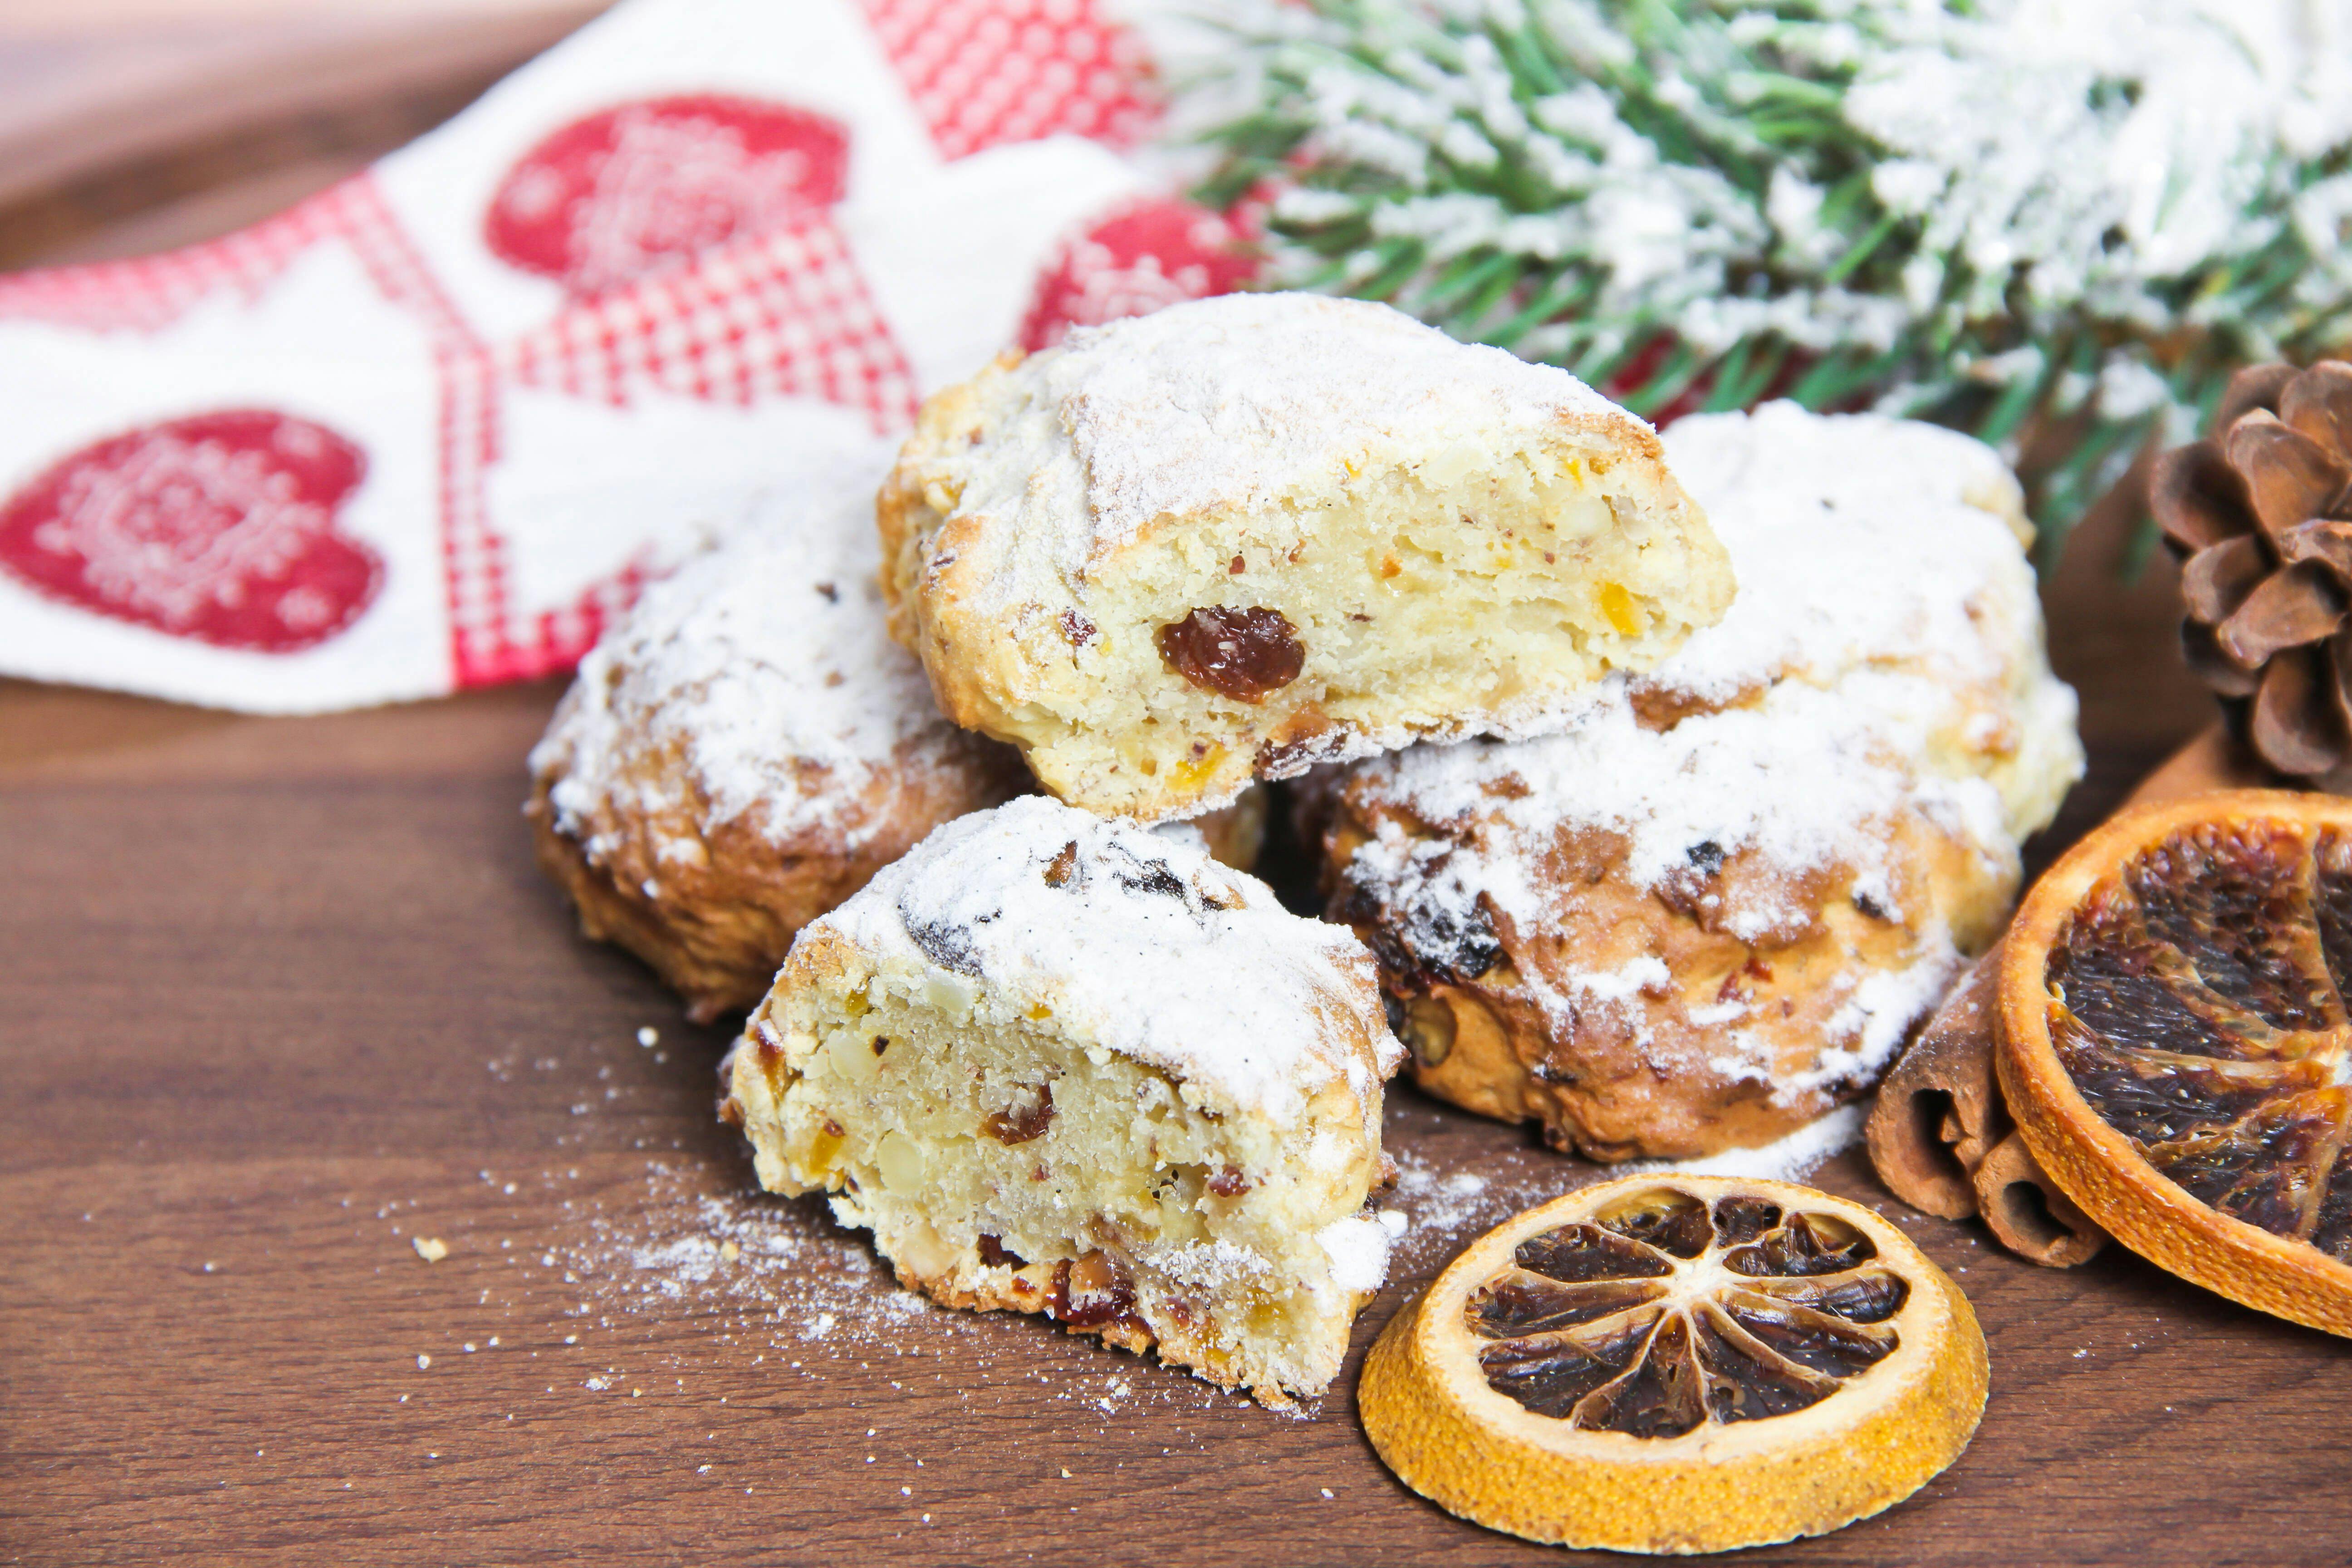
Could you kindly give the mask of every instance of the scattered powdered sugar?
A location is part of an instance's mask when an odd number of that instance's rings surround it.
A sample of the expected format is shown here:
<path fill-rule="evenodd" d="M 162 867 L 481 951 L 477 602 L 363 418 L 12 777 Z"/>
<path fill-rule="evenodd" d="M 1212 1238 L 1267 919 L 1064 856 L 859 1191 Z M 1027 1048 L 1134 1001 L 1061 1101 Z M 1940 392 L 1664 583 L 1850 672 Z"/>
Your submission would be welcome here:
<path fill-rule="evenodd" d="M 737 1398 L 774 1389 L 781 1378 L 836 1379 L 827 1402 L 855 1410 L 863 1394 L 879 1396 L 867 1419 L 900 1420 L 902 1395 L 919 1375 L 956 1400 L 985 1389 L 1112 1415 L 1138 1403 L 1193 1414 L 1217 1409 L 1258 1410 L 1247 1395 L 1222 1392 L 1183 1373 L 1111 1353 L 1033 1317 L 950 1310 L 901 1287 L 867 1241 L 832 1224 L 816 1196 L 791 1201 L 730 1187 L 727 1166 L 650 1158 L 637 1170 L 553 1170 L 519 1177 L 558 1205 L 552 1229 L 475 1248 L 476 1259 L 497 1258 L 478 1304 L 508 1334 L 542 1310 L 562 1343 L 542 1345 L 552 1384 L 625 1398 L 684 1391 L 717 1372 Z M 449 1333 L 454 1349 L 498 1352 L 501 1333 L 458 1327 Z M 459 1356 L 416 1355 L 418 1371 L 447 1370 Z M 1281 1415 L 1313 1415 L 1312 1402 Z"/>
<path fill-rule="evenodd" d="M 1368 1293 L 1377 1290 L 1387 1279 L 1391 1234 L 1375 1215 L 1362 1214 L 1332 1222 L 1317 1232 L 1317 1240 L 1330 1261 L 1332 1283 L 1343 1291 Z"/>
<path fill-rule="evenodd" d="M 1615 423 L 1626 436 L 1649 428 L 1561 370 L 1528 363 L 1499 349 L 1462 344 L 1385 305 L 1303 294 L 1223 295 L 1071 333 L 1059 349 L 1037 354 L 1010 373 L 1019 408 L 994 441 L 952 460 L 961 484 L 959 510 L 971 512 L 1040 510 L 1050 494 L 1057 528 L 1039 530 L 1040 565 L 1074 584 L 1103 555 L 1133 541 L 1160 516 L 1271 505 L 1326 489 L 1370 467 L 1423 463 L 1437 481 L 1495 461 L 1571 418 Z"/>
<path fill-rule="evenodd" d="M 1469 1239 L 1517 1213 L 1584 1186 L 1626 1175 L 1685 1173 L 1802 1182 L 1818 1166 L 1859 1141 L 1867 1111 L 1862 1105 L 1839 1106 L 1770 1144 L 1680 1161 L 1646 1161 L 1601 1167 L 1529 1150 L 1492 1175 L 1444 1168 L 1407 1144 L 1390 1149 L 1399 1174 L 1381 1215 L 1399 1233 L 1394 1250 L 1400 1269 L 1415 1276 L 1431 1272 Z"/>
<path fill-rule="evenodd" d="M 1667 1173 L 1800 1182 L 1825 1161 L 1861 1140 L 1867 1110 L 1861 1103 L 1838 1107 L 1769 1144 L 1676 1162 L 1643 1162 L 1622 1167 L 1616 1174 Z"/>
<path fill-rule="evenodd" d="M 594 1213 L 548 1248 L 544 1259 L 593 1298 L 585 1307 L 667 1316 L 688 1303 L 724 1305 L 744 1321 L 767 1327 L 779 1345 L 835 1339 L 868 1346 L 898 1342 L 918 1318 L 929 1331 L 945 1329 L 953 1316 L 898 1285 L 870 1250 L 844 1237 L 810 1205 L 746 1194 L 691 1193 L 679 1174 L 656 1162 L 650 1166 L 643 1203 Z"/>
<path fill-rule="evenodd" d="M 846 808 L 872 775 L 939 763 L 968 743 L 939 715 L 920 664 L 887 636 L 871 500 L 888 457 L 878 448 L 855 455 L 789 495 L 771 496 L 768 511 L 734 539 L 648 589 L 635 608 L 582 662 L 575 689 L 530 760 L 534 772 L 563 771 L 551 795 L 565 831 L 576 831 L 603 809 L 695 807 L 667 772 L 646 768 L 649 783 L 632 780 L 631 763 L 673 748 L 681 752 L 704 800 L 703 829 L 747 816 L 776 841 L 818 825 L 837 827 L 854 847 L 881 825 Z M 824 769 L 823 787 L 812 788 L 806 763 Z M 701 847 L 679 841 L 677 852 L 692 858 Z"/>
<path fill-rule="evenodd" d="M 1398 1168 L 1398 1179 L 1392 1195 L 1417 1231 L 1433 1229 L 1452 1235 L 1463 1231 L 1481 1219 L 1493 1205 L 1488 1201 L 1489 1181 L 1486 1176 L 1471 1172 L 1437 1170 L 1409 1147 L 1390 1152 Z"/>
<path fill-rule="evenodd" d="M 1318 1086 L 1343 1077 L 1364 1100 L 1402 1057 L 1384 1021 L 1369 954 L 1347 929 L 1288 913 L 1263 883 L 1211 860 L 1194 836 L 1159 835 L 1127 821 L 1104 818 L 1034 795 L 947 824 L 813 929 L 829 929 L 891 971 L 918 972 L 929 1000 L 971 1002 L 984 984 L 990 1007 L 1023 1014 L 1043 1005 L 1076 1037 L 1167 1071 L 1193 1093 L 1294 1124 Z"/>

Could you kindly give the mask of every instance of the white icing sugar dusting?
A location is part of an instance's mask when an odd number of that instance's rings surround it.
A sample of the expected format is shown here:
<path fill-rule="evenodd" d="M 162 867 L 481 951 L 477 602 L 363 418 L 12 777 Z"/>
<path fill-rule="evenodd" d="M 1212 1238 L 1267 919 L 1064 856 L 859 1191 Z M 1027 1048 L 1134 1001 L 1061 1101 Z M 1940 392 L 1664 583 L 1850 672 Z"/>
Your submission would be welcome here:
<path fill-rule="evenodd" d="M 1034 355 L 1010 374 L 1024 401 L 1007 431 L 971 457 L 959 506 L 966 511 L 1020 508 L 1062 455 L 1076 463 L 1083 502 L 1060 510 L 1067 526 L 1048 542 L 1050 564 L 1066 582 L 1080 580 L 1090 563 L 1139 537 L 1160 516 L 1205 510 L 1261 508 L 1333 487 L 1370 466 L 1426 461 L 1438 481 L 1496 461 L 1569 417 L 1617 421 L 1627 436 L 1649 428 L 1561 370 L 1528 363 L 1498 349 L 1462 344 L 1385 305 L 1295 293 L 1224 295 L 1072 333 L 1061 348 Z"/>
<path fill-rule="evenodd" d="M 1414 950 L 1439 957 L 1451 941 L 1482 941 L 1481 898 L 1522 934 L 1541 931 L 1559 921 L 1557 879 L 1548 868 L 1562 833 L 1591 828 L 1622 835 L 1626 850 L 1617 874 L 1651 889 L 1688 868 L 1753 852 L 1785 877 L 1739 878 L 1720 889 L 1722 928 L 1748 942 L 1811 920 L 1794 879 L 1818 868 L 1851 868 L 1862 888 L 1895 886 L 1893 824 L 1913 813 L 1999 867 L 2017 856 L 1991 783 L 1919 773 L 1906 763 L 1923 743 L 1917 729 L 1942 696 L 1930 679 L 1861 669 L 1830 690 L 1791 681 L 1772 688 L 1758 706 L 1687 718 L 1663 732 L 1639 725 L 1622 685 L 1613 681 L 1582 722 L 1564 735 L 1532 742 L 1417 749 L 1383 763 L 1388 786 L 1426 820 L 1445 825 L 1445 837 L 1417 839 L 1391 819 L 1358 850 L 1347 874 L 1408 911 Z M 1900 971 L 1828 973 L 1816 982 L 1828 996 L 1849 991 L 1824 1026 L 1809 1066 L 1793 1067 L 1746 1002 L 1731 998 L 1694 1011 L 1689 1022 L 1720 1033 L 1705 1064 L 1726 1078 L 1766 1083 L 1778 1104 L 1868 1080 L 1881 1070 L 1961 963 L 1938 910 L 1900 908 L 1889 893 L 1884 907 L 1921 930 L 1918 957 Z M 1598 1009 L 1615 1015 L 1643 1049 L 1654 1042 L 1643 997 L 1672 995 L 1675 979 L 1656 955 L 1637 954 L 1589 971 L 1522 970 L 1521 982 L 1555 1029 L 1570 1035 Z"/>
<path fill-rule="evenodd" d="M 1759 1022 L 1752 1006 L 1742 1002 L 1718 1009 L 1692 1009 L 1688 1016 L 1694 1024 L 1720 1028 L 1720 1048 L 1705 1059 L 1706 1067 L 1727 1079 L 1748 1079 L 1767 1086 L 1772 1104 L 1796 1105 L 1822 1091 L 1831 1093 L 1879 1078 L 1909 1037 L 1911 1029 L 1940 1003 L 1966 963 L 1940 919 L 1929 919 L 1916 960 L 1895 969 L 1833 973 L 1820 982 L 1820 993 L 1841 1003 L 1821 1027 L 1821 1041 L 1809 1066 L 1793 1068 L 1779 1061 L 1774 1040 L 1763 1031 L 1738 1026 Z"/>
<path fill-rule="evenodd" d="M 822 921 L 864 952 L 927 972 L 927 994 L 971 1003 L 984 984 L 992 1005 L 1022 1013 L 1043 1004 L 1077 1037 L 1166 1071 L 1196 1095 L 1292 1124 L 1317 1087 L 1341 1077 L 1364 1099 L 1402 1059 L 1384 1020 L 1369 953 L 1347 929 L 1289 914 L 1263 883 L 1211 860 L 1195 835 L 1163 835 L 1034 795 L 947 824 Z M 1380 1059 L 1367 1061 L 1351 1037 L 1371 1040 Z"/>
<path fill-rule="evenodd" d="M 2078 777 L 2073 694 L 2043 668 L 2038 599 L 2015 532 L 2016 484 L 1989 447 L 1953 432 L 1874 416 L 1818 416 L 1780 402 L 1750 414 L 1690 417 L 1665 433 L 1669 464 L 1702 503 L 1731 555 L 1741 591 L 1721 623 L 1696 633 L 1641 684 L 1721 701 L 1760 690 L 1755 704 L 1688 718 L 1660 732 L 1641 726 L 1622 677 L 1608 679 L 1568 732 L 1528 742 L 1416 749 L 1373 764 L 1425 819 L 1454 825 L 1479 819 L 1482 854 L 1447 857 L 1394 833 L 1359 852 L 1367 873 L 1412 888 L 1415 903 L 1467 910 L 1482 892 L 1513 915 L 1533 918 L 1543 901 L 1524 876 L 1563 826 L 1607 828 L 1630 839 L 1626 875 L 1644 888 L 1706 856 L 1752 849 L 1792 873 L 1835 862 L 1853 865 L 1865 893 L 1890 881 L 1859 840 L 1863 826 L 1916 807 L 1996 858 L 2014 854 L 2015 824 L 1992 783 L 1924 773 L 1940 730 L 1958 723 L 1967 699 L 2017 708 L 1969 714 L 1968 722 L 2010 728 L 2053 758 L 2046 772 Z M 1760 930 L 1780 912 L 1760 908 L 1731 916 Z M 1629 975 L 1589 977 L 1589 986 L 1624 989 Z"/>
<path fill-rule="evenodd" d="M 703 797 L 703 829 L 746 816 L 778 842 L 817 826 L 838 831 L 854 848 L 880 826 L 848 806 L 874 773 L 942 763 L 942 749 L 967 744 L 938 712 L 919 662 L 888 638 L 877 578 L 878 552 L 871 499 L 889 457 L 879 448 L 858 454 L 789 496 L 776 496 L 747 531 L 648 589 L 635 609 L 583 660 L 572 695 L 530 759 L 534 772 L 563 771 L 551 798 L 567 832 L 607 805 L 654 812 L 696 803 L 669 797 L 677 782 L 658 769 L 642 783 L 629 777 L 632 760 L 672 747 L 680 751 Z M 701 846 L 682 841 L 663 848 L 692 858 Z M 803 763 L 832 770 L 814 789 Z"/>
<path fill-rule="evenodd" d="M 1391 1238 L 1390 1230 L 1376 1215 L 1363 1214 L 1334 1221 L 1317 1232 L 1317 1240 L 1330 1261 L 1332 1283 L 1341 1290 L 1365 1294 L 1378 1289 L 1387 1279 Z"/>
<path fill-rule="evenodd" d="M 1669 467 L 1702 506 L 1732 560 L 1739 595 L 1721 622 L 1696 632 L 1647 681 L 1716 701 L 1790 676 L 1826 686 L 1864 663 L 1906 663 L 1957 682 L 2005 686 L 2011 661 L 2036 654 L 2041 626 L 2033 578 L 2014 530 L 2022 523 L 2019 487 L 1993 450 L 1970 437 L 1937 426 L 1872 415 L 1822 416 L 1779 401 L 1749 414 L 1699 416 L 1680 420 L 1663 434 Z"/>
<path fill-rule="evenodd" d="M 1442 874 L 1465 904 L 1482 892 L 1513 918 L 1538 921 L 1549 903 L 1528 877 L 1564 827 L 1590 826 L 1622 834 L 1629 843 L 1623 875 L 1646 889 L 1703 857 L 1753 849 L 1791 873 L 1858 858 L 1858 829 L 1918 801 L 1966 832 L 2000 831 L 2000 802 L 1992 785 L 1979 779 L 1916 779 L 1906 763 L 1924 748 L 1924 726 L 1943 701 L 1937 683 L 1920 677 L 1861 669 L 1830 690 L 1793 682 L 1773 687 L 1758 705 L 1694 717 L 1659 732 L 1640 725 L 1621 678 L 1612 677 L 1570 731 L 1534 742 L 1417 748 L 1370 764 L 1387 774 L 1384 786 L 1433 823 L 1475 823 L 1479 852 L 1446 860 Z M 1391 828 L 1357 853 L 1368 875 L 1383 879 L 1406 876 L 1409 858 L 1441 853 Z"/>
<path fill-rule="evenodd" d="M 1664 962 L 1654 955 L 1641 955 L 1611 971 L 1576 973 L 1571 982 L 1585 994 L 1601 1001 L 1622 1001 L 1650 991 L 1672 986 L 1672 975 Z"/>
<path fill-rule="evenodd" d="M 1618 1174 L 1668 1173 L 1799 1182 L 1828 1159 L 1861 1141 L 1867 1108 L 1858 1103 L 1840 1106 L 1769 1144 L 1675 1162 L 1642 1162 L 1619 1168 Z"/>

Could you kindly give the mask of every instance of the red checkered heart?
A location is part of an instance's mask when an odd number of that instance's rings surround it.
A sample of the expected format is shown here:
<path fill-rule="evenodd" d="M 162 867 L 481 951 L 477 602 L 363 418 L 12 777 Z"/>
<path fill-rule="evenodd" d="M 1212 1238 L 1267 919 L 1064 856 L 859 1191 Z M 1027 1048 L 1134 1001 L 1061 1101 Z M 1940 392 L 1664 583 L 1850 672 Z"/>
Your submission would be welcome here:
<path fill-rule="evenodd" d="M 383 561 L 369 546 L 337 531 L 337 510 L 365 476 L 366 456 L 357 446 L 315 423 L 271 411 L 236 410 L 192 416 L 127 433 L 86 447 L 41 473 L 0 509 L 0 567 L 49 597 L 107 616 L 221 647 L 281 654 L 316 646 L 349 626 L 375 597 L 383 579 Z"/>
<path fill-rule="evenodd" d="M 1128 205 L 1061 247 L 1042 276 L 1019 334 L 1020 345 L 1033 352 L 1057 344 L 1071 328 L 1150 313 L 1170 304 L 1230 291 L 1251 279 L 1256 266 L 1234 227 L 1216 213 L 1178 199 L 1152 198 Z"/>
<path fill-rule="evenodd" d="M 722 95 L 699 94 L 655 99 L 610 109 L 574 121 L 543 139 L 514 166 L 498 189 L 485 219 L 485 241 L 492 252 L 514 267 L 556 279 L 577 296 L 594 296 L 736 239 L 751 237 L 838 203 L 845 188 L 849 136 L 831 119 L 785 105 Z"/>

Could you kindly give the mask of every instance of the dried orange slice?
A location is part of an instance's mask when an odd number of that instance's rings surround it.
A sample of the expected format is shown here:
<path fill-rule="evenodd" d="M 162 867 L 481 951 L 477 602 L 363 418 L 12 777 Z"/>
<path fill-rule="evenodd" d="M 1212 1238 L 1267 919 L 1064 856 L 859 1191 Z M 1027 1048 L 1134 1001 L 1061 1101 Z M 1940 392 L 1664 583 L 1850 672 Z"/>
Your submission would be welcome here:
<path fill-rule="evenodd" d="M 2074 1204 L 2127 1246 L 2172 1272 L 2248 1306 L 2338 1334 L 2352 1335 L 2352 799 L 2283 792 L 2233 790 L 2122 813 L 2074 847 L 2038 883 L 2022 905 L 2002 956 L 1999 1071 L 2007 1101 L 2034 1159 Z"/>
<path fill-rule="evenodd" d="M 1388 1325 L 1367 1359 L 1358 1400 L 1368 1435 L 1383 1459 L 1412 1489 L 1455 1514 L 1534 1541 L 1632 1552 L 1694 1553 L 1769 1543 L 1834 1530 L 1906 1498 L 1958 1457 L 1978 1426 L 1988 1384 L 1985 1342 L 1966 1298 L 1907 1238 L 1870 1210 L 1810 1188 L 1769 1181 L 1676 1175 L 1632 1176 L 1575 1193 L 1522 1214 L 1476 1240 Z"/>

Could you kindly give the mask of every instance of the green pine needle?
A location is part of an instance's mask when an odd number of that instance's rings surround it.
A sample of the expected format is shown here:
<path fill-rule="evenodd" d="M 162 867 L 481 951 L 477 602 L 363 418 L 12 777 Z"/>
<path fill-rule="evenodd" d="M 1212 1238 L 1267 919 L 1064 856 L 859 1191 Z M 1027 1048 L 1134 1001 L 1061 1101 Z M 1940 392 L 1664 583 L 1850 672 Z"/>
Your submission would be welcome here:
<path fill-rule="evenodd" d="M 2188 439 L 2239 364 L 2281 355 L 2305 361 L 2352 343 L 2351 144 L 2315 154 L 2251 142 L 2240 173 L 2244 218 L 2203 254 L 2147 265 L 2119 227 L 2035 258 L 2036 225 L 2083 191 L 2084 146 L 2050 151 L 2052 192 L 2030 190 L 2006 220 L 2021 237 L 2014 257 L 1990 244 L 1961 196 L 1973 169 L 1885 141 L 1866 96 L 1876 69 L 1941 49 L 1963 69 L 1989 61 L 1987 22 L 1962 0 L 1940 11 L 1895 0 L 1228 0 L 1230 89 L 1245 85 L 1247 102 L 1206 133 L 1218 159 L 1199 194 L 1221 207 L 1268 189 L 1269 283 L 1381 298 L 1450 332 L 1565 366 L 1639 412 L 1738 408 L 1777 395 L 1819 409 L 1873 407 L 1954 425 L 2015 453 L 2051 427 L 2082 432 L 2065 455 L 2024 476 L 2047 550 L 2149 442 Z M 2100 79 L 2069 110 L 2079 135 L 2110 135 L 2137 100 L 2136 86 Z M 1900 194 L 1923 168 L 1949 185 L 1927 199 Z M 1985 112 L 2016 113 L 2014 96 Z"/>

